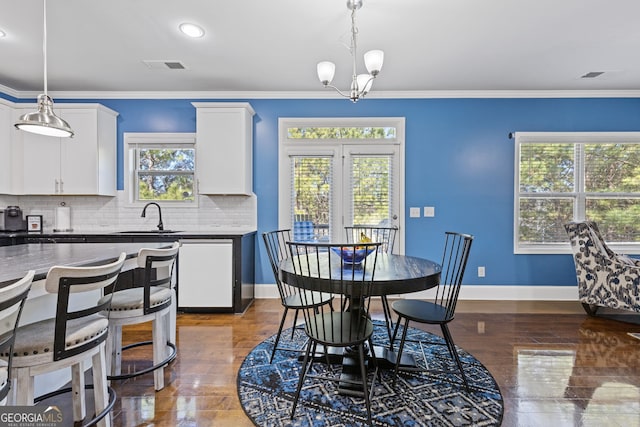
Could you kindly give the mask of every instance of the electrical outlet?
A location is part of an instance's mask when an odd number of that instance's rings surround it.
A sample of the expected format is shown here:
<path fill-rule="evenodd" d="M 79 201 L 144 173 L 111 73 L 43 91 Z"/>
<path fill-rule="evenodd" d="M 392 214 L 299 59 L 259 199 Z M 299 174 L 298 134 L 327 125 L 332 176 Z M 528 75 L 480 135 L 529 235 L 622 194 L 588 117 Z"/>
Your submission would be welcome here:
<path fill-rule="evenodd" d="M 485 267 L 483 266 L 479 266 L 478 269 L 478 277 L 485 277 Z"/>
<path fill-rule="evenodd" d="M 420 208 L 418 207 L 411 207 L 410 210 L 410 217 L 413 218 L 420 217 Z"/>
<path fill-rule="evenodd" d="M 423 216 L 426 217 L 434 217 L 435 215 L 435 207 L 433 207 L 425 206 L 423 209 Z"/>

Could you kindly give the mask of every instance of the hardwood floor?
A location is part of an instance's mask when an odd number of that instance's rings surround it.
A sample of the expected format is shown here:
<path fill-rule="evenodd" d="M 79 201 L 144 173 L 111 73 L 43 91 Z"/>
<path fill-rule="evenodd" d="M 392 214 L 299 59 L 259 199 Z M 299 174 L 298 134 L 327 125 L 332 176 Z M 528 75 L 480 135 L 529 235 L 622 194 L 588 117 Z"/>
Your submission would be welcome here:
<path fill-rule="evenodd" d="M 469 302 L 462 301 L 450 329 L 457 346 L 469 351 L 488 368 L 498 383 L 504 398 L 505 408 L 503 426 L 640 426 L 640 340 L 630 337 L 629 332 L 640 332 L 638 317 L 625 316 L 626 322 L 602 318 L 589 318 L 577 302 Z M 258 300 L 243 315 L 227 314 L 204 315 L 178 314 L 178 358 L 165 370 L 166 388 L 159 392 L 153 391 L 153 374 L 113 384 L 119 397 L 113 412 L 113 426 L 229 426 L 240 427 L 253 425 L 241 409 L 236 392 L 236 375 L 245 355 L 260 342 L 276 332 L 282 309 L 277 300 Z M 136 341 L 149 332 L 149 326 L 125 329 L 125 341 Z M 382 318 L 382 310 L 377 310 L 376 318 Z M 440 330 L 423 327 L 436 334 Z"/>

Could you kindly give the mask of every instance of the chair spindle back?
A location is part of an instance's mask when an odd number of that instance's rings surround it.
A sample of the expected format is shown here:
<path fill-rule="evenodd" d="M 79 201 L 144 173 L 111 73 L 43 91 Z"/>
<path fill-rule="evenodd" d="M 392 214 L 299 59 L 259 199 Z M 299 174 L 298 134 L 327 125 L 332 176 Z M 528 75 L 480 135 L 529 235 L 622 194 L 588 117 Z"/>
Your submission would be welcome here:
<path fill-rule="evenodd" d="M 471 235 L 453 232 L 445 232 L 445 242 L 442 260 L 442 270 L 440 283 L 437 288 L 434 302 L 444 307 L 447 313 L 447 317 L 453 318 L 468 259 L 473 238 Z"/>

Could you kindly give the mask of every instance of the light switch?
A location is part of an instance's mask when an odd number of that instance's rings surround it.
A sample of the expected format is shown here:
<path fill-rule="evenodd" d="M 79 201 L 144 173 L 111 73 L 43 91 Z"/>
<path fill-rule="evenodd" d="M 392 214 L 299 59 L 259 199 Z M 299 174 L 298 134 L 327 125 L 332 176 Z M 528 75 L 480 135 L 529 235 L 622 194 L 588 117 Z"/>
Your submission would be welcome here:
<path fill-rule="evenodd" d="M 435 209 L 436 208 L 432 207 L 425 206 L 423 210 L 424 214 L 423 212 L 424 217 L 434 217 L 435 215 Z"/>
<path fill-rule="evenodd" d="M 411 207 L 410 210 L 410 216 L 411 218 L 415 218 L 420 217 L 420 208 L 418 207 Z"/>

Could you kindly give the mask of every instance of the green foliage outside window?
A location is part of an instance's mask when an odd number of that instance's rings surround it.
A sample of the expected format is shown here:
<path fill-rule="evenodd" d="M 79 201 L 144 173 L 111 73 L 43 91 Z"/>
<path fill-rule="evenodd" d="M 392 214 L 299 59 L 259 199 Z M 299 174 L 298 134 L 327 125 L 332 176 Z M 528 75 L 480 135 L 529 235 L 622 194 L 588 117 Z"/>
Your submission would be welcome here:
<path fill-rule="evenodd" d="M 288 131 L 288 137 L 291 139 L 301 139 L 299 140 L 310 139 L 314 140 L 321 139 L 394 139 L 396 136 L 396 127 L 309 127 L 295 128 L 291 127 L 287 129 Z"/>
<path fill-rule="evenodd" d="M 356 156 L 351 166 L 352 210 L 354 224 L 374 225 L 388 219 L 391 204 L 390 183 L 391 166 L 389 156 Z M 310 221 L 317 225 L 329 226 L 332 183 L 332 158 L 313 156 L 308 157 L 298 156 L 293 158 L 293 207 L 294 219 Z M 352 139 L 356 140 L 369 139 L 383 139 L 396 138 L 396 127 L 309 127 L 307 128 L 288 128 L 289 139 Z"/>
<path fill-rule="evenodd" d="M 330 216 L 330 205 L 332 186 L 332 177 L 331 158 L 327 157 L 293 157 L 293 201 L 294 205 L 293 209 L 294 217 L 297 221 L 310 221 L 316 224 L 321 224 L 328 225 Z"/>
<path fill-rule="evenodd" d="M 364 156 L 355 158 L 352 164 L 351 178 L 352 186 L 352 201 L 353 225 L 377 225 L 390 218 L 391 197 L 390 190 L 390 177 L 391 171 L 390 160 L 388 156 Z"/>
<path fill-rule="evenodd" d="M 152 149 L 139 149 L 137 174 L 138 182 L 138 199 L 144 201 L 158 200 L 173 201 L 194 201 L 195 150 L 191 148 L 187 149 L 165 148 L 154 148 Z"/>
<path fill-rule="evenodd" d="M 550 143 L 520 143 L 519 170 L 519 195 L 518 242 L 527 244 L 565 242 L 567 238 L 563 226 L 567 222 L 584 218 L 597 222 L 606 240 L 613 243 L 640 242 L 640 152 L 640 143 Z"/>

